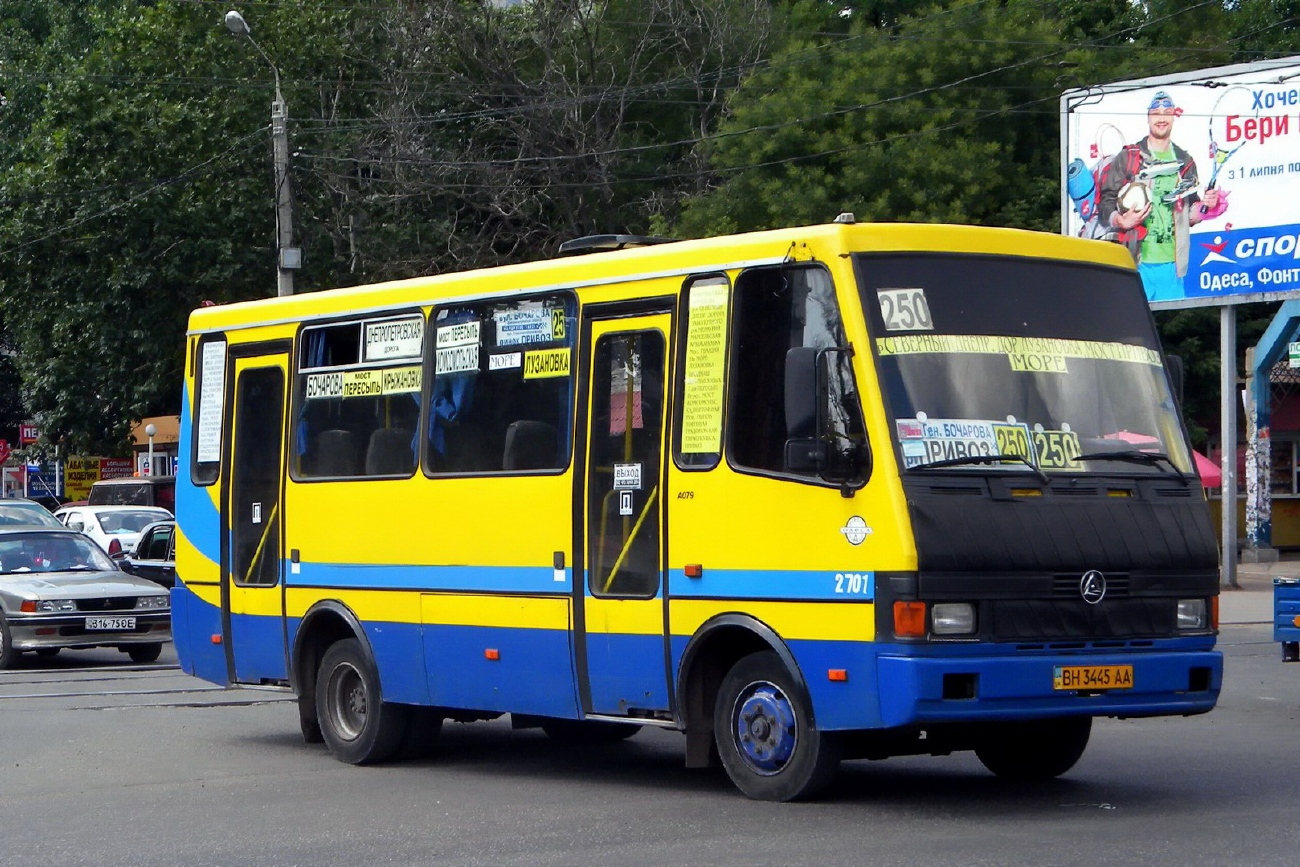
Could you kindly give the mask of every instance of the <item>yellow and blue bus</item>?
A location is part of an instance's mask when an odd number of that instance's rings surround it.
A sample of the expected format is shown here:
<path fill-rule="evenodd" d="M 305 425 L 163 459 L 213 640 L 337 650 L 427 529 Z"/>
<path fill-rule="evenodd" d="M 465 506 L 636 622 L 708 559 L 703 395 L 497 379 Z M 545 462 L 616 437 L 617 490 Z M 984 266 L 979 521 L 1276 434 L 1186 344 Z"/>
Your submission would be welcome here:
<path fill-rule="evenodd" d="M 1116 245 L 1015 230 L 937 225 L 860 224 L 846 214 L 830 224 L 689 241 L 606 236 L 577 240 L 551 260 L 202 308 L 190 317 L 178 477 L 174 636 L 183 670 L 215 683 L 293 689 L 303 736 L 353 764 L 427 751 L 444 722 L 509 718 L 559 739 L 619 740 L 648 725 L 681 731 L 689 767 L 721 763 L 744 794 L 769 801 L 810 797 L 826 786 L 841 760 L 971 750 L 996 775 L 1036 780 L 1066 773 L 1085 751 L 1093 718 L 1200 714 L 1215 706 L 1223 675 L 1217 637 L 1218 545 L 1143 289 L 1127 251 Z"/>

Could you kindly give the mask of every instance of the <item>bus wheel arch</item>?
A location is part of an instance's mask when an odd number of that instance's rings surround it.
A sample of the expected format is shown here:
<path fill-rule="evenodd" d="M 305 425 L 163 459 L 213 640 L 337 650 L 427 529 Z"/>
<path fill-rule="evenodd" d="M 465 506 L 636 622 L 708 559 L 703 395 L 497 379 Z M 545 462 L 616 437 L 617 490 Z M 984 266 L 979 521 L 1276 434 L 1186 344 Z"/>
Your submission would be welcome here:
<path fill-rule="evenodd" d="M 298 697 L 300 726 L 305 743 L 324 743 L 316 705 L 317 676 L 322 661 L 329 648 L 337 642 L 355 638 L 369 656 L 370 648 L 358 619 L 352 611 L 338 601 L 326 600 L 316 604 L 305 614 L 295 635 L 290 668 L 291 683 Z"/>
<path fill-rule="evenodd" d="M 750 616 L 732 613 L 717 616 L 704 623 L 690 640 L 678 668 L 677 703 L 687 738 L 686 767 L 706 767 L 719 765 L 714 739 L 714 712 L 718 694 L 727 675 L 740 660 L 752 654 L 767 651 L 775 653 L 789 673 L 806 707 L 811 707 L 807 688 L 793 655 L 778 634 L 764 623 Z"/>

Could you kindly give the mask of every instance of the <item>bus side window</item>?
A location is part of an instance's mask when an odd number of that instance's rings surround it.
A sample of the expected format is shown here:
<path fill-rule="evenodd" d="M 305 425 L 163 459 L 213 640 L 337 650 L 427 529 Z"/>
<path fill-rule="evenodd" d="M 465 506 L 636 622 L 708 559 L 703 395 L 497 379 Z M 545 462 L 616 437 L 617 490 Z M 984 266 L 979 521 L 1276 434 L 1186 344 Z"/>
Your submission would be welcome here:
<path fill-rule="evenodd" d="M 299 340 L 295 406 L 293 475 L 298 479 L 409 476 L 415 470 L 417 449 L 414 432 L 419 424 L 424 322 L 420 313 L 305 327 Z"/>
<path fill-rule="evenodd" d="M 500 299 L 437 309 L 432 320 L 435 377 L 430 389 L 425 456 L 426 471 L 429 475 L 557 470 L 567 467 L 571 445 L 576 304 L 571 294 L 563 293 L 523 298 Z"/>
<path fill-rule="evenodd" d="M 816 469 L 794 469 L 786 465 L 785 442 L 793 436 L 789 423 L 801 424 L 803 420 L 787 418 L 786 385 L 786 361 L 792 350 L 803 349 L 813 352 L 847 345 L 831 277 L 823 267 L 802 265 L 752 269 L 741 274 L 736 282 L 733 329 L 727 440 L 731 460 L 738 468 L 818 479 Z M 827 429 L 821 432 L 834 438 L 837 450 L 847 443 L 865 443 L 865 426 L 847 352 L 829 353 Z M 797 432 L 812 437 L 812 430 Z"/>

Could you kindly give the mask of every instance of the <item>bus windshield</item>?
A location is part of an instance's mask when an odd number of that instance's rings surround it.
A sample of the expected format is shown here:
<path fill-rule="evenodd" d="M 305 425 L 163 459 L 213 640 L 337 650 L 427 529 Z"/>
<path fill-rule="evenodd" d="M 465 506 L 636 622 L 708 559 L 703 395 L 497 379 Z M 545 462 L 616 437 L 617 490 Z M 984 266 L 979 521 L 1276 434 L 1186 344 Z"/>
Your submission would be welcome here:
<path fill-rule="evenodd" d="M 1128 270 L 1043 259 L 923 254 L 859 255 L 856 264 L 886 402 L 903 467 L 913 470 L 936 469 L 1062 473 L 1161 474 L 1193 478 L 1191 456 L 1164 369 L 1158 341 L 1137 275 Z"/>

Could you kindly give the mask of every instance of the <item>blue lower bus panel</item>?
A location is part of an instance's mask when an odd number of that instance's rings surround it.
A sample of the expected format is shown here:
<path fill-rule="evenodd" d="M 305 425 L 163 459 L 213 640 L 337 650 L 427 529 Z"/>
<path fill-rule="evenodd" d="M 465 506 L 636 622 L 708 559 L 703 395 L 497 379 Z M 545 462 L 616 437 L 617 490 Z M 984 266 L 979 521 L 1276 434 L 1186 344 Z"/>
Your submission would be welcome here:
<path fill-rule="evenodd" d="M 1282 661 L 1294 662 L 1300 661 L 1300 578 L 1282 577 L 1273 578 L 1274 590 L 1274 639 L 1282 644 Z"/>
<path fill-rule="evenodd" d="M 886 727 L 944 722 L 1010 719 L 1079 714 L 1127 717 L 1198 714 L 1213 709 L 1222 685 L 1222 654 L 1216 651 L 1171 649 L 1099 654 L 1027 654 L 1023 656 L 893 656 L 883 652 L 878 661 L 882 722 Z"/>

